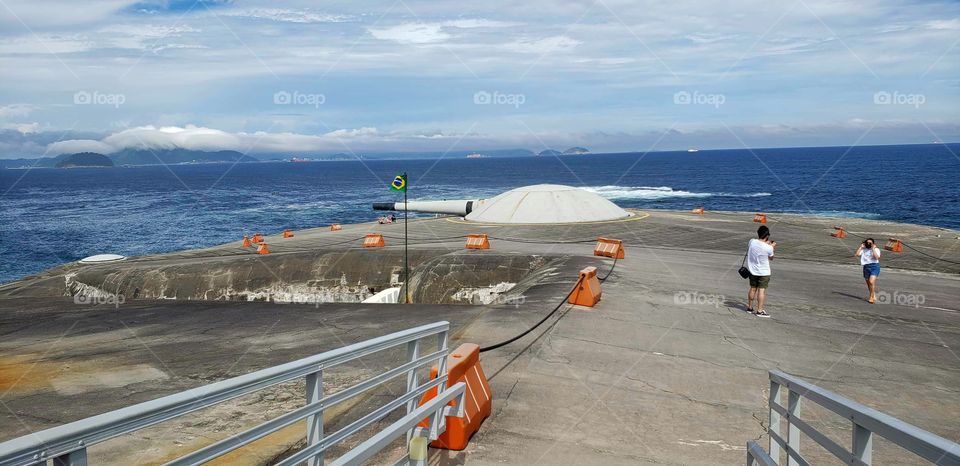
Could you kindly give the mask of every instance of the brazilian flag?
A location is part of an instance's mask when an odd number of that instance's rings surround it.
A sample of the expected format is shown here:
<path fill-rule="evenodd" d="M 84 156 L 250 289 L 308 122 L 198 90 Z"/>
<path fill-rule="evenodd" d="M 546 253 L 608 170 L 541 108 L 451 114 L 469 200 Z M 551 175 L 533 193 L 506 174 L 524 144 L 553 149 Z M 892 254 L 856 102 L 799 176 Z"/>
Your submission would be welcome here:
<path fill-rule="evenodd" d="M 395 177 L 390 186 L 390 191 L 402 192 L 406 192 L 407 188 L 407 179 L 406 174 L 400 174 Z"/>

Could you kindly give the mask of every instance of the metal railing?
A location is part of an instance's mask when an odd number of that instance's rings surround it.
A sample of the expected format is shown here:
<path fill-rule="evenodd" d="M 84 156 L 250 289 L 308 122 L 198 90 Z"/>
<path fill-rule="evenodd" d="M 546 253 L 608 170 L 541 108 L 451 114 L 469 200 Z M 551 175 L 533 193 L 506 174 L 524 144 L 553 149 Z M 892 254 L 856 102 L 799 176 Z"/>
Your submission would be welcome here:
<path fill-rule="evenodd" d="M 306 405 L 167 463 L 173 465 L 196 465 L 211 460 L 300 421 L 307 419 L 306 447 L 277 464 L 290 465 L 305 462 L 311 466 L 322 465 L 324 453 L 343 439 L 384 418 L 405 405 L 405 416 L 335 460 L 333 464 L 357 464 L 372 456 L 405 432 L 408 440 L 417 435 L 434 439 L 445 431 L 447 414 L 462 417 L 465 388 L 463 382 L 447 388 L 446 368 L 448 348 L 449 323 L 444 321 L 401 331 L 262 370 L 95 416 L 0 443 L 0 466 L 39 465 L 51 460 L 57 465 L 87 465 L 87 447 L 125 434 L 279 384 L 303 377 L 306 381 Z M 327 395 L 323 393 L 323 372 L 331 367 L 406 344 L 406 362 L 337 392 Z M 323 411 L 406 374 L 406 393 L 328 435 L 324 434 Z M 421 384 L 417 370 L 434 362 L 438 367 L 438 377 Z M 424 355 L 420 355 L 420 341 L 435 336 L 438 350 Z M 418 407 L 419 399 L 435 386 L 438 392 L 435 398 Z M 414 427 L 427 417 L 430 424 L 426 430 Z M 397 464 L 408 463 L 405 456 Z M 447 405 L 456 399 L 455 408 Z"/>
<path fill-rule="evenodd" d="M 876 434 L 932 463 L 939 465 L 960 465 L 960 445 L 868 407 L 778 370 L 769 371 L 770 386 L 769 407 L 769 456 L 755 441 L 747 444 L 747 465 L 761 464 L 768 465 L 778 465 L 781 449 L 785 452 L 788 466 L 811 464 L 800 454 L 800 434 L 803 433 L 846 464 L 862 466 L 872 464 L 873 435 Z M 849 450 L 829 438 L 800 417 L 801 400 L 808 400 L 842 417 L 850 420 L 852 425 L 851 446 Z M 781 404 L 781 393 L 784 386 L 788 391 L 787 407 Z M 787 433 L 785 439 L 781 429 L 781 419 L 786 419 Z"/>

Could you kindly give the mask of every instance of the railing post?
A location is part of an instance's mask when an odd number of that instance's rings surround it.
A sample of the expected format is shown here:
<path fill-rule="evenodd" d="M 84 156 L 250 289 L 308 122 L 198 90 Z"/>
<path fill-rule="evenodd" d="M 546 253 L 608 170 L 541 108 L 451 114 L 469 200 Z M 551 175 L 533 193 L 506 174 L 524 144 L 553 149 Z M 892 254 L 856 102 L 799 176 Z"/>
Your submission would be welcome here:
<path fill-rule="evenodd" d="M 853 456 L 868 465 L 872 464 L 872 445 L 873 433 L 869 430 L 853 422 L 852 439 L 852 452 Z"/>
<path fill-rule="evenodd" d="M 416 372 L 417 368 L 412 368 L 407 372 L 406 389 L 406 393 L 409 393 L 415 390 L 419 385 L 419 374 Z M 411 362 L 415 360 L 419 357 L 419 340 L 415 340 L 407 343 L 407 360 Z M 406 403 L 406 413 L 409 414 L 417 407 L 418 400 L 414 400 L 412 399 Z M 414 429 L 413 428 L 407 431 L 406 438 L 407 444 L 409 445 L 414 433 Z"/>
<path fill-rule="evenodd" d="M 437 336 L 437 346 L 443 353 L 440 357 L 438 363 L 438 377 L 447 374 L 448 331 L 441 331 Z M 440 409 L 434 415 L 434 419 L 431 425 L 428 439 L 433 439 L 437 438 L 439 429 L 445 425 L 444 409 Z M 438 397 L 446 390 L 450 381 L 448 380 L 444 383 L 438 385 Z"/>
<path fill-rule="evenodd" d="M 53 459 L 53 466 L 87 466 L 87 459 L 86 448 L 62 455 Z M 44 461 L 43 464 L 47 464 Z"/>
<path fill-rule="evenodd" d="M 773 405 L 780 405 L 780 399 L 781 385 L 775 381 L 771 380 L 770 383 L 769 406 L 769 420 L 768 431 L 781 437 L 781 417 L 779 413 L 773 409 Z M 772 435 L 769 435 L 769 452 L 771 457 L 776 464 L 780 464 L 780 445 L 776 441 Z"/>
<path fill-rule="evenodd" d="M 307 425 L 307 447 L 320 443 L 323 438 L 324 432 L 323 419 L 324 411 L 321 410 L 315 414 L 311 415 L 306 419 Z M 320 401 L 323 397 L 323 371 L 321 369 L 316 372 L 306 376 L 306 400 L 308 404 Z M 323 466 L 323 452 L 307 460 L 308 466 Z"/>
<path fill-rule="evenodd" d="M 799 466 L 799 462 L 795 460 L 791 453 L 800 454 L 800 429 L 794 424 L 793 419 L 799 417 L 801 402 L 800 394 L 790 388 L 788 395 L 788 404 L 787 431 L 788 437 L 787 441 L 789 449 L 787 456 L 787 462 L 788 466 Z"/>

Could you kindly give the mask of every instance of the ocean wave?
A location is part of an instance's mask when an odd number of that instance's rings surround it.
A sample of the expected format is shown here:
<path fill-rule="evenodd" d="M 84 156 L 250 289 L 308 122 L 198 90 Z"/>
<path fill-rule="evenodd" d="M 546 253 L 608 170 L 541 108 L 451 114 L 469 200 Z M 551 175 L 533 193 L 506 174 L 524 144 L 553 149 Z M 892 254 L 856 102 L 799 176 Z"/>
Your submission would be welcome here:
<path fill-rule="evenodd" d="M 770 196 L 772 194 L 768 192 L 747 193 L 743 194 L 721 192 L 714 193 L 710 192 L 694 192 L 682 190 L 676 190 L 671 187 L 665 186 L 656 187 L 640 186 L 636 187 L 608 185 L 609 186 L 600 186 L 586 187 L 581 188 L 609 199 L 630 199 L 655 200 L 669 198 L 697 198 L 720 197 L 741 197 L 745 198 Z"/>

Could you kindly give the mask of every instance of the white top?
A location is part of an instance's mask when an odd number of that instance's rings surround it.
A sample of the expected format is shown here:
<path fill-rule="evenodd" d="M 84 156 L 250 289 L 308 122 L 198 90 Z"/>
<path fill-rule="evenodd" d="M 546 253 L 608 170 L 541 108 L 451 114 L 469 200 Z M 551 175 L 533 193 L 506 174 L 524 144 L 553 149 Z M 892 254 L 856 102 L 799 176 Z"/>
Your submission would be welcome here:
<path fill-rule="evenodd" d="M 874 263 L 879 263 L 880 252 L 878 247 L 871 248 L 873 249 L 862 248 L 860 254 L 859 253 L 861 265 L 873 264 Z"/>
<path fill-rule="evenodd" d="M 770 276 L 771 272 L 769 262 L 769 258 L 774 257 L 774 250 L 773 246 L 758 239 L 751 239 L 749 243 L 746 261 L 748 269 L 753 276 Z"/>
<path fill-rule="evenodd" d="M 528 223 L 532 224 L 589 222 L 613 220 L 630 217 L 629 213 L 612 202 L 594 193 L 570 186 L 542 184 L 517 188 L 491 198 L 474 202 L 472 211 L 465 220 L 484 223 Z"/>
<path fill-rule="evenodd" d="M 81 263 L 94 263 L 111 262 L 124 260 L 126 257 L 121 255 L 113 254 L 97 254 L 99 255 L 89 256 L 78 261 Z"/>

